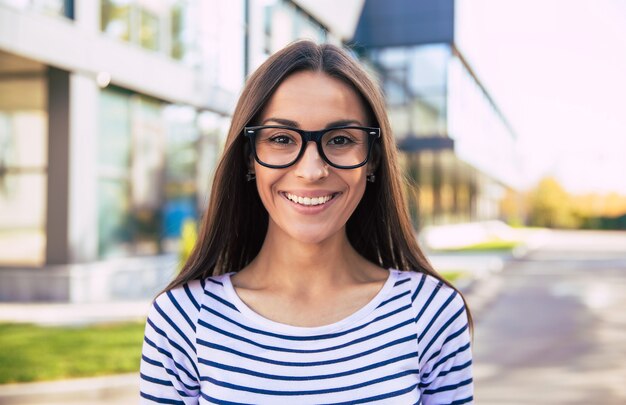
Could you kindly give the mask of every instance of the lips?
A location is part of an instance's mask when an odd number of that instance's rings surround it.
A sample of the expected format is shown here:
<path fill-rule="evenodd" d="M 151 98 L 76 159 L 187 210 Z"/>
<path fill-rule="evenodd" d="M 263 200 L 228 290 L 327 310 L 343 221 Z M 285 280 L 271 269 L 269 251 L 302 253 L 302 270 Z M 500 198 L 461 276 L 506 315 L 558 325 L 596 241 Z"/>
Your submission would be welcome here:
<path fill-rule="evenodd" d="M 325 195 L 315 196 L 302 196 L 295 194 L 284 192 L 283 195 L 289 200 L 297 204 L 304 206 L 318 206 L 326 203 L 340 193 L 330 193 Z"/>

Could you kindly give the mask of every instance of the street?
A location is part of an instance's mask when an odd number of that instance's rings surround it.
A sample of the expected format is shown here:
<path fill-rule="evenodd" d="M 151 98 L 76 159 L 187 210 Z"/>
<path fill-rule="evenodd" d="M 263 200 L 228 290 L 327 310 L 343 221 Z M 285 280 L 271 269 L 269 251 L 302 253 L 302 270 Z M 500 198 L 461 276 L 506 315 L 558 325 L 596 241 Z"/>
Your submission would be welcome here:
<path fill-rule="evenodd" d="M 577 232 L 553 231 L 543 245 L 532 251 L 522 259 L 509 263 L 497 277 L 501 278 L 499 294 L 480 313 L 475 325 L 474 346 L 474 362 L 477 404 L 626 404 L 626 232 Z"/>

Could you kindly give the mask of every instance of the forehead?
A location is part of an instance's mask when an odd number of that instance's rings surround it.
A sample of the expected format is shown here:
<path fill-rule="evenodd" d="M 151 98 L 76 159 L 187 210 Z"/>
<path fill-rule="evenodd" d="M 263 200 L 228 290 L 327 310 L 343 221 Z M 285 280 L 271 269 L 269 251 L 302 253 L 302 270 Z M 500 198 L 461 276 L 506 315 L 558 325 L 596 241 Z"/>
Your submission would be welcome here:
<path fill-rule="evenodd" d="M 264 108 L 262 119 L 275 118 L 288 119 L 297 122 L 301 128 L 318 129 L 320 125 L 335 121 L 346 120 L 354 120 L 364 125 L 369 121 L 363 101 L 356 91 L 348 84 L 338 79 L 321 72 L 304 71 L 295 73 L 287 77 L 278 87 Z"/>

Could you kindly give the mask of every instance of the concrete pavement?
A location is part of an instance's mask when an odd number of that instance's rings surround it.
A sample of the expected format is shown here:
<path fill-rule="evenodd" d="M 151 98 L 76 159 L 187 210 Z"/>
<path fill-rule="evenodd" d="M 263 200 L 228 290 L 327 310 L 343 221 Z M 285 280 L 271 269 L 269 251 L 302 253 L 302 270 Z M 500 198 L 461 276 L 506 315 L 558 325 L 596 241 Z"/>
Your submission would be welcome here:
<path fill-rule="evenodd" d="M 475 326 L 474 353 L 476 396 L 477 403 L 488 405 L 513 404 L 543 404 L 547 405 L 574 404 L 626 404 L 626 293 L 626 232 L 553 232 L 552 237 L 540 248 L 518 261 L 510 263 L 500 275 L 502 287 L 496 299 L 479 315 Z"/>

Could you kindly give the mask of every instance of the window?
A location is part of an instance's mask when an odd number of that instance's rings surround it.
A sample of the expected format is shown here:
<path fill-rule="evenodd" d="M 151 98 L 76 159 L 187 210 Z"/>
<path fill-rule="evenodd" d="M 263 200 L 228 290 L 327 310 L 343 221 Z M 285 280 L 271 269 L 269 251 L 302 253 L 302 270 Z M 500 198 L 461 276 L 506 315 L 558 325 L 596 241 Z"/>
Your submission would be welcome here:
<path fill-rule="evenodd" d="M 196 12 L 196 2 L 189 0 L 101 0 L 101 30 L 110 37 L 139 45 L 143 48 L 168 55 L 173 58 L 189 64 L 194 64 L 193 55 L 196 35 L 193 16 Z"/>
<path fill-rule="evenodd" d="M 47 177 L 47 115 L 45 111 L 46 82 L 43 77 L 26 78 L 17 76 L 13 78 L 8 74 L 0 82 L 0 265 L 35 266 L 43 265 L 45 260 L 45 236 Z"/>

